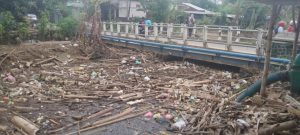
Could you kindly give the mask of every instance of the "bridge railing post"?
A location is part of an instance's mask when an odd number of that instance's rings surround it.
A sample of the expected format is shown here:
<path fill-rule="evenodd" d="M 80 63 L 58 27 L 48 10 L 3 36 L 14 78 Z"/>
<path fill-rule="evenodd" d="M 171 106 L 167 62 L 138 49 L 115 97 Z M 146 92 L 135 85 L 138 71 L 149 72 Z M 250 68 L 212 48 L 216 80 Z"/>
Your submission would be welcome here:
<path fill-rule="evenodd" d="M 171 31 L 172 25 L 171 24 L 167 24 L 167 34 L 168 42 L 170 42 L 171 38 Z"/>
<path fill-rule="evenodd" d="M 163 30 L 164 26 L 163 23 L 161 23 L 159 24 L 160 30 L 159 34 L 163 35 L 161 34 L 163 34 Z"/>
<path fill-rule="evenodd" d="M 232 50 L 231 44 L 232 46 L 232 27 L 229 27 L 228 30 L 227 40 L 227 44 L 226 48 L 229 52 L 230 51 Z"/>
<path fill-rule="evenodd" d="M 205 48 L 209 47 L 207 46 L 208 36 L 208 28 L 209 27 L 205 26 L 203 28 L 203 47 Z"/>
<path fill-rule="evenodd" d="M 110 31 L 112 36 L 113 34 L 113 29 L 114 31 L 113 26 L 113 22 L 110 22 Z"/>
<path fill-rule="evenodd" d="M 187 25 L 184 25 L 183 30 L 183 39 L 185 46 L 187 43 L 188 33 L 188 29 Z"/>
<path fill-rule="evenodd" d="M 185 28 L 185 24 L 181 24 L 181 26 L 180 30 L 181 34 L 184 34 L 185 30 L 184 26 Z"/>
<path fill-rule="evenodd" d="M 154 33 L 155 41 L 159 40 L 158 39 L 158 24 L 156 23 L 154 23 L 153 26 Z"/>
<path fill-rule="evenodd" d="M 133 26 L 135 26 L 135 38 L 137 39 L 139 35 L 139 24 L 137 23 Z"/>
<path fill-rule="evenodd" d="M 197 26 L 196 23 L 193 27 L 192 33 L 192 37 L 195 37 L 197 29 L 196 30 Z"/>
<path fill-rule="evenodd" d="M 106 27 L 106 22 L 103 22 L 103 32 L 104 36 L 107 30 Z"/>
<path fill-rule="evenodd" d="M 236 38 L 235 42 L 240 42 L 240 35 L 241 31 L 239 29 L 236 34 Z"/>
<path fill-rule="evenodd" d="M 146 24 L 145 26 L 145 31 L 144 35 L 147 40 L 148 38 L 149 32 L 149 28 Z"/>
<path fill-rule="evenodd" d="M 120 36 L 121 34 L 120 35 L 121 30 L 121 26 L 119 22 L 117 22 L 117 35 Z"/>
<path fill-rule="evenodd" d="M 219 27 L 218 34 L 218 40 L 222 40 L 222 29 L 223 28 Z"/>
<path fill-rule="evenodd" d="M 263 55 L 263 46 L 262 48 L 263 40 L 263 30 L 259 29 L 258 31 L 256 45 L 256 53 L 258 56 Z"/>
<path fill-rule="evenodd" d="M 125 25 L 125 29 L 126 37 L 130 36 L 129 35 L 129 27 L 130 23 L 126 23 Z"/>

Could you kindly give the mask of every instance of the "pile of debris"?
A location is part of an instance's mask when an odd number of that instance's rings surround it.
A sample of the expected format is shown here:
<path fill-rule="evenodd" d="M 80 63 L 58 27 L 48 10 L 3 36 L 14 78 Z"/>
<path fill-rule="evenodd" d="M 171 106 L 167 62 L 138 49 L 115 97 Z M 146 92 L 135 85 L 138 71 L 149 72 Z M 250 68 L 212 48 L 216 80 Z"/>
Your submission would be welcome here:
<path fill-rule="evenodd" d="M 1 99 L 0 108 L 0 133 L 14 134 L 18 133 L 31 135 L 38 134 L 88 134 L 94 130 L 102 134 L 127 134 L 122 128 L 112 126 L 127 121 L 123 126 L 128 130 L 128 134 L 179 134 L 268 134 L 279 132 L 293 134 L 300 132 L 299 122 L 299 102 L 288 96 L 287 92 L 282 91 L 282 84 L 273 86 L 268 98 L 263 99 L 258 96 L 252 98 L 242 104 L 234 103 L 235 96 L 259 78 L 255 75 L 242 77 L 240 73 L 234 73 L 217 70 L 182 61 L 168 61 L 158 58 L 156 54 L 141 52 L 135 50 L 112 46 L 110 51 L 117 55 L 107 57 L 102 59 L 90 60 L 78 49 L 78 45 L 64 44 L 58 44 L 49 46 L 25 46 L 5 52 L 0 52 L 1 69 L 0 95 Z M 141 120 L 147 125 L 142 128 Z"/>

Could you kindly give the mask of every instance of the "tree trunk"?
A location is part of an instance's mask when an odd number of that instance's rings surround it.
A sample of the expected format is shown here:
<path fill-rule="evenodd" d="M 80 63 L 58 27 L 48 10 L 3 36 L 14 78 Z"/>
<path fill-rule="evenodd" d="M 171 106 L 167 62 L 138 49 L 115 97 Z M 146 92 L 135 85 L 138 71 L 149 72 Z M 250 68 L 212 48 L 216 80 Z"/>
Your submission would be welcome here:
<path fill-rule="evenodd" d="M 268 29 L 268 33 L 266 51 L 264 66 L 264 69 L 262 79 L 262 83 L 260 92 L 261 96 L 266 96 L 266 92 L 265 91 L 267 82 L 268 72 L 269 74 L 270 62 L 271 53 L 272 41 L 273 31 L 276 19 L 277 19 L 278 15 L 278 10 L 280 10 L 280 9 L 279 5 L 273 4 L 272 11 L 272 13 Z"/>
<path fill-rule="evenodd" d="M 131 4 L 131 0 L 127 0 L 130 1 L 127 3 L 128 7 L 127 10 L 128 8 L 127 17 L 128 22 L 130 18 Z"/>
<path fill-rule="evenodd" d="M 300 29 L 300 9 L 298 9 L 298 22 L 296 27 L 295 22 L 294 20 L 296 19 L 293 19 L 294 23 L 293 21 L 295 28 L 295 36 L 293 44 L 292 57 L 291 59 L 293 62 L 297 54 L 298 46 L 298 41 Z"/>

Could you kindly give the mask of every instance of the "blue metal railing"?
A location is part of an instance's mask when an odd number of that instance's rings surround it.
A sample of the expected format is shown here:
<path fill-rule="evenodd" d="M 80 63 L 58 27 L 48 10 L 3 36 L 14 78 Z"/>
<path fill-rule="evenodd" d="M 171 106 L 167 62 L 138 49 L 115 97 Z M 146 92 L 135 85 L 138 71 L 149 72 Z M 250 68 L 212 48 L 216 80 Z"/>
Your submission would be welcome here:
<path fill-rule="evenodd" d="M 252 61 L 256 62 L 263 63 L 264 59 L 264 57 L 251 54 L 248 54 L 233 52 L 218 50 L 209 49 L 193 47 L 190 46 L 180 45 L 165 44 L 154 42 L 145 41 L 132 39 L 115 37 L 111 36 L 102 36 L 102 39 L 107 40 L 119 42 L 124 43 L 139 45 L 153 47 L 165 49 L 178 49 L 186 53 L 190 52 L 194 52 L 210 54 L 217 56 L 224 57 L 231 57 L 235 59 L 247 59 L 248 61 Z M 279 64 L 283 64 L 286 65 L 290 63 L 290 60 L 286 59 L 278 58 L 271 58 L 271 62 Z"/>

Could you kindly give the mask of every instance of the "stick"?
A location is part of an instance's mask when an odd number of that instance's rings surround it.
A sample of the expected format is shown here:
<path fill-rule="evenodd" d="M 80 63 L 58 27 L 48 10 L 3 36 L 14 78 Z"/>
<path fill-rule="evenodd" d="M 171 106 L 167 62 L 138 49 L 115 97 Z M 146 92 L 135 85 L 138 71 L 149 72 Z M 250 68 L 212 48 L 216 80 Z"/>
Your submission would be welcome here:
<path fill-rule="evenodd" d="M 135 114 L 133 114 L 126 116 L 122 118 L 117 119 L 103 123 L 96 125 L 95 125 L 91 127 L 85 128 L 80 130 L 80 132 L 82 132 L 97 128 L 105 126 L 112 124 L 128 119 L 136 117 L 144 114 L 148 112 L 149 111 L 145 111 Z M 72 135 L 78 132 L 73 132 L 65 135 Z"/>
<path fill-rule="evenodd" d="M 51 61 L 57 59 L 53 57 L 52 57 L 48 59 L 46 59 L 35 64 L 32 65 L 35 66 L 40 65 L 46 63 L 47 63 Z"/>
<path fill-rule="evenodd" d="M 101 116 L 113 110 L 113 108 L 109 107 L 111 108 L 108 108 L 104 110 L 100 111 L 97 113 L 91 115 L 80 121 L 78 122 L 84 122 L 92 118 L 99 116 Z M 69 124 L 61 128 L 50 131 L 47 133 L 50 134 L 55 133 L 68 128 L 78 123 L 76 122 Z"/>
<path fill-rule="evenodd" d="M 67 98 L 73 98 L 86 99 L 98 99 L 101 97 L 95 96 L 89 96 L 75 95 L 65 95 L 62 97 Z"/>
<path fill-rule="evenodd" d="M 22 130 L 23 130 L 30 135 L 35 135 L 36 133 L 39 129 L 39 128 L 30 121 L 28 120 L 26 120 L 18 116 L 13 116 L 11 120 L 13 124 L 14 124 Z"/>
<path fill-rule="evenodd" d="M 129 108 L 125 110 L 119 114 L 115 115 L 116 116 L 109 117 L 105 119 L 100 120 L 93 123 L 92 125 L 96 125 L 102 123 L 108 122 L 122 117 L 132 112 L 132 110 L 133 112 L 135 108 Z"/>
<path fill-rule="evenodd" d="M 296 121 L 292 120 L 293 121 L 282 122 L 284 123 L 278 123 L 265 128 L 259 130 L 258 134 L 261 135 L 268 135 L 272 134 L 276 132 L 285 130 L 290 129 L 297 127 L 297 125 Z"/>
<path fill-rule="evenodd" d="M 22 112 L 26 112 L 35 111 L 39 110 L 39 108 L 27 107 L 15 106 L 14 105 L 12 109 L 15 111 Z"/>
<path fill-rule="evenodd" d="M 1 60 L 0 65 L 1 66 L 4 61 L 17 49 L 14 49 Z"/>

